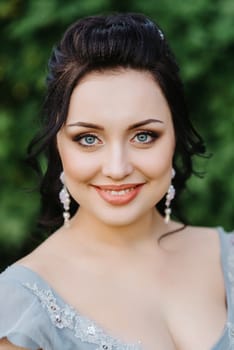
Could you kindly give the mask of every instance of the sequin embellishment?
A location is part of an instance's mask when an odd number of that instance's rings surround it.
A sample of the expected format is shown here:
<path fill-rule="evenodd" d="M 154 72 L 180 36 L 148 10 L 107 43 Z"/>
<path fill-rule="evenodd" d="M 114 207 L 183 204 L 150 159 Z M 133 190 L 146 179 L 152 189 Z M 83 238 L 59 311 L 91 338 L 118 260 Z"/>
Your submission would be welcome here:
<path fill-rule="evenodd" d="M 51 320 L 51 321 L 57 328 L 62 329 L 67 328 L 73 331 L 74 336 L 79 339 L 83 342 L 94 344 L 98 346 L 95 350 L 141 350 L 140 344 L 126 344 L 121 342 L 117 339 L 108 335 L 97 325 L 92 321 L 83 316 L 80 315 L 70 306 L 66 304 L 64 308 L 59 306 L 55 297 L 50 289 L 40 289 L 36 283 L 33 284 L 25 283 L 23 285 L 32 291 L 38 298 L 43 308 L 46 309 Z"/>
<path fill-rule="evenodd" d="M 234 350 L 234 325 L 230 323 L 228 323 L 227 326 L 229 338 L 230 344 L 229 343 L 230 347 L 230 350 Z"/>

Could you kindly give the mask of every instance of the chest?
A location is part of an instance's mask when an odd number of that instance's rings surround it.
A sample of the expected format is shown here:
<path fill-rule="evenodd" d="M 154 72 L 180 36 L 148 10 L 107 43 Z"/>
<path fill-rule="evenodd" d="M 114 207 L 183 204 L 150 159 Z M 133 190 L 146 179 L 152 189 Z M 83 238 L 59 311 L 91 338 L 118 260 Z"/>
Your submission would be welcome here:
<path fill-rule="evenodd" d="M 219 266 L 214 267 L 215 273 L 207 266 L 200 264 L 182 264 L 176 260 L 174 264 L 164 264 L 163 270 L 160 265 L 153 269 L 145 269 L 145 266 L 136 266 L 134 270 L 127 268 L 119 276 L 113 267 L 111 275 L 108 269 L 99 270 L 95 273 L 86 271 L 85 275 L 82 271 L 74 272 L 72 280 L 69 274 L 64 274 L 63 283 L 57 283 L 57 289 L 60 295 L 84 315 L 95 321 L 108 333 L 128 343 L 134 343 L 141 341 L 143 350 L 165 349 L 170 350 L 195 350 L 211 349 L 221 334 L 226 320 L 226 312 L 222 274 Z M 63 287 L 69 285 L 69 289 Z"/>

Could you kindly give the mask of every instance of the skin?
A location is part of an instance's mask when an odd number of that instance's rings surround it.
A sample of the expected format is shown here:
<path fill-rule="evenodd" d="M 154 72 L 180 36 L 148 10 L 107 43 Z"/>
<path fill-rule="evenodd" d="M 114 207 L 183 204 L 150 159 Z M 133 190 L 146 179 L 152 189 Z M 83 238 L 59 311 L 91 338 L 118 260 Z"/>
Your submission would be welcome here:
<path fill-rule="evenodd" d="M 98 233 L 99 239 L 108 240 L 121 235 L 126 239 L 134 233 L 135 238 L 138 239 L 146 225 L 150 228 L 155 216 L 159 219 L 154 207 L 167 191 L 171 180 L 172 162 L 175 145 L 175 139 L 173 126 L 169 108 L 159 88 L 155 83 L 149 73 L 144 73 L 131 70 L 117 73 L 109 72 L 103 74 L 93 73 L 87 76 L 75 89 L 72 95 L 66 125 L 59 133 L 57 139 L 59 152 L 62 160 L 67 185 L 71 194 L 80 205 L 80 209 L 71 225 L 86 225 L 86 230 Z M 117 206 L 106 203 L 100 197 L 92 186 L 132 184 L 140 183 L 144 185 L 136 199 L 127 205 Z M 81 133 L 95 135 L 94 144 L 88 147 L 80 146 L 87 143 L 86 138 L 74 143 L 74 139 Z M 100 125 L 105 130 L 99 130 L 75 125 L 79 121 Z M 129 130 L 133 125 L 151 119 L 151 123 Z M 139 141 L 139 133 L 144 137 L 148 143 Z M 157 135 L 155 139 L 145 132 L 153 132 Z"/>
<path fill-rule="evenodd" d="M 8 341 L 7 339 L 2 339 L 4 340 L 0 340 L 0 349 L 3 350 L 25 350 L 25 348 L 15 346 Z"/>
<path fill-rule="evenodd" d="M 64 300 L 89 318 L 94 320 L 111 334 L 126 342 L 135 343 L 140 340 L 144 350 L 154 350 L 158 348 L 164 350 L 202 350 L 211 348 L 222 332 L 226 319 L 225 294 L 223 276 L 220 264 L 220 251 L 217 232 L 212 229 L 197 227 L 188 227 L 176 234 L 167 237 L 158 243 L 158 237 L 167 231 L 178 228 L 180 224 L 172 221 L 167 226 L 154 205 L 164 196 L 171 181 L 171 173 L 175 142 L 173 123 L 168 105 L 159 87 L 149 73 L 122 69 L 122 70 L 88 74 L 75 88 L 72 95 L 66 123 L 57 135 L 57 144 L 65 172 L 66 184 L 73 197 L 80 205 L 80 209 L 72 219 L 69 228 L 62 227 L 33 252 L 18 262 L 40 274 L 57 292 Z M 131 184 L 140 183 L 144 184 L 136 197 L 128 203 L 123 205 L 110 204 L 101 197 L 93 186 Z M 77 126 L 77 122 L 82 122 L 98 124 L 103 130 Z M 159 120 L 143 126 L 128 130 L 134 124 L 150 119 Z M 152 139 L 148 135 L 145 140 L 145 132 L 154 132 L 158 135 L 154 142 L 143 143 Z M 95 136 L 79 139 L 81 131 Z M 93 144 L 89 148 L 81 146 L 80 142 Z"/>

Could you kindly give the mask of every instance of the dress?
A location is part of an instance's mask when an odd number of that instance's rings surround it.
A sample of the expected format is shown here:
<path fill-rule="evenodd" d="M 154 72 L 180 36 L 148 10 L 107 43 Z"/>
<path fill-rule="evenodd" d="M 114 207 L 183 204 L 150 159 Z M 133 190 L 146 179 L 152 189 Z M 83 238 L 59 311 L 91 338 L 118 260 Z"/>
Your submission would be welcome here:
<path fill-rule="evenodd" d="M 36 350 L 40 348 L 44 350 L 75 350 L 143 350 L 140 344 L 126 344 L 108 334 L 99 326 L 93 321 L 80 314 L 67 304 L 63 300 L 40 276 L 28 268 L 15 264 L 6 269 L 0 276 L 0 339 L 6 337 L 14 344 L 32 350 Z M 227 302 L 227 321 L 222 334 L 217 342 L 210 350 L 234 350 L 234 234 L 226 234 L 220 227 L 218 230 L 220 239 L 222 268 L 224 274 Z"/>

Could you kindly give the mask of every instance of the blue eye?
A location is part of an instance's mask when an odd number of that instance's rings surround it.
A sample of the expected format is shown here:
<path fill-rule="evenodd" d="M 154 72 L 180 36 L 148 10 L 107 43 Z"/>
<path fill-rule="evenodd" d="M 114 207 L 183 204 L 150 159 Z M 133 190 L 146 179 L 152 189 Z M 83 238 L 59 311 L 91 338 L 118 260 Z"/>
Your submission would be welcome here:
<path fill-rule="evenodd" d="M 81 135 L 77 135 L 74 139 L 74 141 L 78 142 L 78 144 L 84 147 L 91 147 L 96 145 L 101 142 L 98 141 L 100 141 L 97 136 L 90 134 L 79 134 Z"/>
<path fill-rule="evenodd" d="M 158 135 L 154 132 L 138 132 L 140 133 L 136 134 L 134 138 L 137 143 L 147 144 L 151 143 L 156 139 Z"/>
<path fill-rule="evenodd" d="M 84 136 L 83 139 L 83 140 L 86 144 L 91 145 L 95 143 L 96 139 L 97 138 L 92 135 L 86 135 L 88 136 Z"/>
<path fill-rule="evenodd" d="M 145 133 L 141 133 L 141 134 L 136 135 L 136 139 L 137 138 L 139 142 L 147 142 L 148 138 L 149 135 Z"/>

